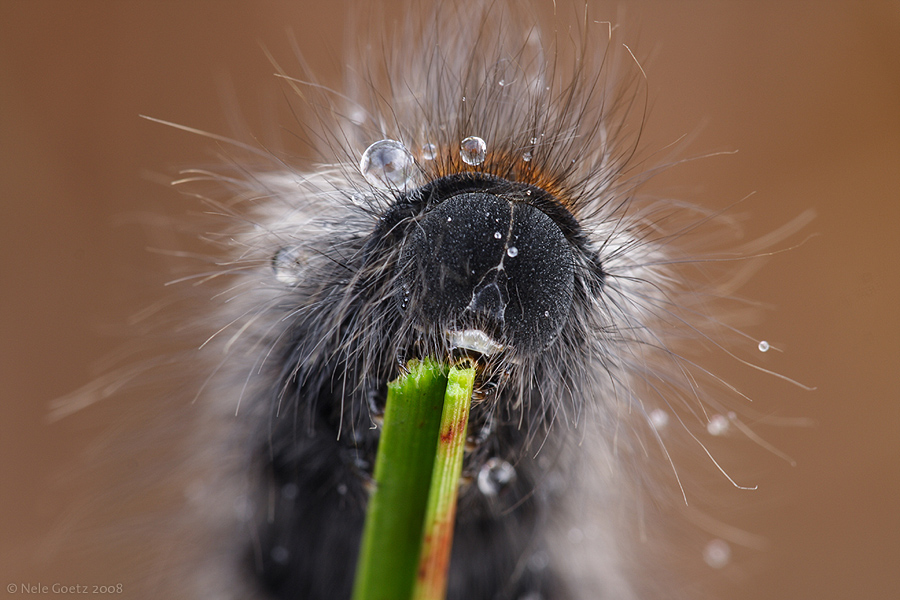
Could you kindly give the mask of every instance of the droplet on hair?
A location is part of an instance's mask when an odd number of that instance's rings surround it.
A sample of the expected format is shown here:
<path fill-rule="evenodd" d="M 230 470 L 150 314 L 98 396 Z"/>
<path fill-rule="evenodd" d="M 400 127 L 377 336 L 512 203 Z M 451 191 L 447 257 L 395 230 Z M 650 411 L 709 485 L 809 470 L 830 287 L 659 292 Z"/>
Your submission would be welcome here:
<path fill-rule="evenodd" d="M 486 496 L 496 496 L 502 488 L 514 479 L 516 475 L 514 467 L 509 463 L 498 458 L 494 457 L 485 462 L 480 469 L 477 478 L 477 485 L 480 492 Z"/>
<path fill-rule="evenodd" d="M 486 143 L 482 138 L 475 136 L 470 136 L 461 141 L 460 154 L 461 158 L 466 164 L 475 166 L 483 163 L 486 156 Z"/>
<path fill-rule="evenodd" d="M 285 285 L 292 286 L 298 284 L 301 279 L 301 275 L 303 260 L 303 255 L 298 247 L 285 247 L 278 250 L 272 258 L 272 267 L 276 280 Z"/>
<path fill-rule="evenodd" d="M 770 344 L 766 341 L 764 340 L 759 342 L 758 347 L 759 351 L 762 352 L 767 352 L 770 348 Z"/>
<path fill-rule="evenodd" d="M 376 187 L 394 189 L 405 187 L 414 174 L 414 159 L 404 145 L 394 140 L 386 139 L 375 142 L 364 151 L 360 161 L 360 170 L 368 183 Z"/>
<path fill-rule="evenodd" d="M 240 497 L 235 499 L 232 506 L 235 517 L 241 521 L 248 521 L 253 515 L 253 506 L 249 499 L 245 496 Z"/>
<path fill-rule="evenodd" d="M 293 500 L 297 498 L 299 494 L 299 488 L 295 483 L 289 483 L 282 486 L 281 491 L 281 496 L 286 500 Z"/>
<path fill-rule="evenodd" d="M 724 435 L 729 430 L 729 422 L 728 418 L 720 414 L 715 414 L 710 419 L 707 425 L 707 430 L 709 434 L 716 436 Z"/>
<path fill-rule="evenodd" d="M 657 430 L 661 430 L 665 428 L 669 420 L 669 414 L 665 410 L 657 408 L 651 411 L 648 416 L 651 425 Z"/>
<path fill-rule="evenodd" d="M 422 146 L 422 158 L 429 161 L 435 159 L 437 155 L 437 148 L 434 144 L 428 143 Z"/>
<path fill-rule="evenodd" d="M 724 567 L 730 562 L 731 554 L 731 550 L 730 546 L 726 541 L 719 539 L 712 539 L 705 547 L 703 551 L 703 557 L 705 562 L 712 568 L 720 569 Z"/>
<path fill-rule="evenodd" d="M 537 572 L 542 571 L 548 567 L 550 563 L 550 558 L 547 552 L 543 551 L 537 551 L 528 558 L 527 567 L 530 571 Z"/>
<path fill-rule="evenodd" d="M 357 126 L 362 125 L 366 121 L 367 115 L 365 111 L 360 108 L 356 108 L 350 112 L 349 119 L 352 124 Z"/>
<path fill-rule="evenodd" d="M 532 152 L 529 151 L 525 151 L 522 156 L 522 160 L 526 162 L 530 162 L 532 159 Z"/>
<path fill-rule="evenodd" d="M 270 553 L 270 555 L 273 561 L 278 564 L 286 564 L 290 558 L 290 554 L 288 550 L 283 546 L 279 545 L 273 547 Z"/>
<path fill-rule="evenodd" d="M 583 531 L 580 528 L 574 527 L 567 532 L 567 538 L 570 543 L 575 544 L 579 544 L 583 541 L 584 537 Z"/>
<path fill-rule="evenodd" d="M 514 246 L 512 246 L 507 249 L 507 255 L 512 258 L 517 256 L 518 254 L 518 249 Z"/>
<path fill-rule="evenodd" d="M 502 238 L 502 234 L 498 231 L 494 233 L 494 238 L 499 240 L 500 239 Z"/>

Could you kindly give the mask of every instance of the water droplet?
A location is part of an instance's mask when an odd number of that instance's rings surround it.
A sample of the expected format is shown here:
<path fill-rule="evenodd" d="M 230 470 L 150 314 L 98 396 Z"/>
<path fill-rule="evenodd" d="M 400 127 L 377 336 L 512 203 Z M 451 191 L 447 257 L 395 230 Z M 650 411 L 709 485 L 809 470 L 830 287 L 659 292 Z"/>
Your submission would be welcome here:
<path fill-rule="evenodd" d="M 548 311 L 544 311 L 544 315 L 545 317 L 549 317 L 550 316 L 550 312 Z"/>
<path fill-rule="evenodd" d="M 348 487 L 345 483 L 340 483 L 336 488 L 337 493 L 342 496 L 346 495 L 348 491 Z"/>
<path fill-rule="evenodd" d="M 550 563 L 550 559 L 548 553 L 543 551 L 537 551 L 528 558 L 527 565 L 528 569 L 534 572 L 542 571 L 548 567 Z"/>
<path fill-rule="evenodd" d="M 532 145 L 537 144 L 538 140 L 538 138 L 536 137 L 532 137 L 530 141 L 530 142 Z"/>
<path fill-rule="evenodd" d="M 532 152 L 528 151 L 526 151 L 522 156 L 523 161 L 528 162 L 532 161 Z"/>
<path fill-rule="evenodd" d="M 728 543 L 720 539 L 712 539 L 705 547 L 703 551 L 703 556 L 704 560 L 710 567 L 718 569 L 725 567 L 730 562 L 731 554 L 731 549 Z"/>
<path fill-rule="evenodd" d="M 367 182 L 376 187 L 389 188 L 401 188 L 406 186 L 414 172 L 414 161 L 412 156 L 402 143 L 392 140 L 386 139 L 375 142 L 365 150 L 360 161 L 360 169 Z"/>
<path fill-rule="evenodd" d="M 506 82 L 504 79 L 500 79 L 498 82 L 498 85 L 502 87 L 506 86 Z"/>
<path fill-rule="evenodd" d="M 434 144 L 428 143 L 422 146 L 422 158 L 425 160 L 434 160 L 437 155 L 437 148 Z"/>
<path fill-rule="evenodd" d="M 273 547 L 270 553 L 270 555 L 273 561 L 278 564 L 285 564 L 288 562 L 290 555 L 289 551 L 283 546 L 279 545 Z"/>
<path fill-rule="evenodd" d="M 494 233 L 494 238 L 499 240 L 500 239 L 502 238 L 502 234 L 498 231 Z"/>
<path fill-rule="evenodd" d="M 507 255 L 512 258 L 517 256 L 518 254 L 518 249 L 514 246 L 512 246 L 507 249 Z"/>
<path fill-rule="evenodd" d="M 578 544 L 582 542 L 584 538 L 584 535 L 581 529 L 574 527 L 567 532 L 567 538 L 570 543 L 574 544 Z"/>
<path fill-rule="evenodd" d="M 358 126 L 363 124 L 366 120 L 367 114 L 363 109 L 359 108 L 355 108 L 350 112 L 349 119 L 351 123 Z"/>
<path fill-rule="evenodd" d="M 477 476 L 477 484 L 479 491 L 486 496 L 496 496 L 502 488 L 513 480 L 516 475 L 514 467 L 509 463 L 495 457 L 490 459 L 482 465 Z"/>
<path fill-rule="evenodd" d="M 767 352 L 770 348 L 770 344 L 766 341 L 764 340 L 759 342 L 758 347 L 759 351 L 762 352 Z"/>
<path fill-rule="evenodd" d="M 657 408 L 651 411 L 648 416 L 651 425 L 657 430 L 665 428 L 669 420 L 669 415 L 666 411 Z"/>
<path fill-rule="evenodd" d="M 249 520 L 253 515 L 253 506 L 249 499 L 245 496 L 240 497 L 235 499 L 233 503 L 233 510 L 235 515 L 239 520 L 244 521 Z"/>
<path fill-rule="evenodd" d="M 725 416 L 718 414 L 714 414 L 710 419 L 707 425 L 707 430 L 709 434 L 716 436 L 724 435 L 729 430 L 729 420 Z"/>
<path fill-rule="evenodd" d="M 300 282 L 304 257 L 299 248 L 295 247 L 285 247 L 278 250 L 272 258 L 272 267 L 276 280 L 285 285 L 294 286 Z"/>
<path fill-rule="evenodd" d="M 451 222 L 452 221 L 452 217 L 448 216 L 447 218 L 447 222 Z"/>
<path fill-rule="evenodd" d="M 292 483 L 288 483 L 281 487 L 281 497 L 287 500 L 292 500 L 296 499 L 299 493 L 299 489 L 297 485 Z"/>
<path fill-rule="evenodd" d="M 481 137 L 471 136 L 462 140 L 460 148 L 460 154 L 462 161 L 469 165 L 478 165 L 484 162 L 486 155 L 486 143 Z"/>

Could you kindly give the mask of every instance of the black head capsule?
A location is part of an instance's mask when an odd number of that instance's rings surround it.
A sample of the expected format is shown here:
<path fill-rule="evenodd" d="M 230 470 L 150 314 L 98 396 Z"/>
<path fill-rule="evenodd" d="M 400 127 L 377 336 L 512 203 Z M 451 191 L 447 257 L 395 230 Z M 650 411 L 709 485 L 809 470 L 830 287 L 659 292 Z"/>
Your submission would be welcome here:
<path fill-rule="evenodd" d="M 399 268 L 405 294 L 403 305 L 417 325 L 431 331 L 446 332 L 452 344 L 484 352 L 492 348 L 511 346 L 517 353 L 533 353 L 541 351 L 552 343 L 568 319 L 574 288 L 574 261 L 571 247 L 560 228 L 548 215 L 532 205 L 483 191 L 470 191 L 454 195 L 433 206 L 412 225 L 401 250 Z"/>

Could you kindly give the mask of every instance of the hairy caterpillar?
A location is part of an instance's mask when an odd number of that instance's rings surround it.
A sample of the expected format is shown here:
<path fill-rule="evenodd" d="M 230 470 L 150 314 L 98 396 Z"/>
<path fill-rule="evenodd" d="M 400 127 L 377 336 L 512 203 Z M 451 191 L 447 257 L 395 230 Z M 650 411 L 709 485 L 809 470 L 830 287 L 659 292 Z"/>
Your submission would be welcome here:
<path fill-rule="evenodd" d="M 242 510 L 234 520 L 230 496 L 214 482 L 191 487 L 198 509 L 234 526 L 210 570 L 235 596 L 340 597 L 349 584 L 368 471 L 377 438 L 373 423 L 381 407 L 383 383 L 395 375 L 402 359 L 421 354 L 445 355 L 459 348 L 481 353 L 488 366 L 476 410 L 453 567 L 451 598 L 622 597 L 641 592 L 624 574 L 633 533 L 611 516 L 627 508 L 639 483 L 625 478 L 639 471 L 626 466 L 654 440 L 665 413 L 697 409 L 702 428 L 705 397 L 692 384 L 703 372 L 682 355 L 681 341 L 714 324 L 690 273 L 676 264 L 691 257 L 684 238 L 708 216 L 675 203 L 642 201 L 633 191 L 646 175 L 631 163 L 642 118 L 637 72 L 622 76 L 604 25 L 592 24 L 567 61 L 567 33 L 557 47 L 489 10 L 478 22 L 447 7 L 408 45 L 379 47 L 344 97 L 284 75 L 309 106 L 320 109 L 305 134 L 316 142 L 323 163 L 295 169 L 285 158 L 255 151 L 231 173 L 186 175 L 185 185 L 233 185 L 230 198 L 202 189 L 219 210 L 237 217 L 239 223 L 220 237 L 230 261 L 221 269 L 226 301 L 206 351 L 219 347 L 227 354 L 201 398 L 221 406 L 223 426 L 238 431 L 213 436 L 202 465 L 230 465 L 250 480 L 232 492 Z M 462 255 L 441 249 L 441 233 L 453 236 Z M 435 273 L 447 268 L 459 287 L 449 287 Z M 467 261 L 479 264 L 471 281 L 458 265 Z M 477 222 L 487 206 L 485 222 L 456 229 L 443 223 Z"/>

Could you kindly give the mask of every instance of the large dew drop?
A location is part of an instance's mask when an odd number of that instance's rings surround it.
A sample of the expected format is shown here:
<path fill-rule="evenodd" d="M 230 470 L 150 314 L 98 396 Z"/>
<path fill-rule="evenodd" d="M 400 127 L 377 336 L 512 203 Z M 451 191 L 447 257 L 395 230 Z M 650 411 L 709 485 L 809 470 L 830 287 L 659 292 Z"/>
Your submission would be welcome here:
<path fill-rule="evenodd" d="M 460 147 L 460 154 L 461 158 L 466 164 L 475 166 L 483 163 L 486 156 L 486 143 L 482 138 L 475 136 L 471 136 L 462 140 Z"/>
<path fill-rule="evenodd" d="M 371 185 L 382 188 L 391 188 L 395 189 L 404 188 L 413 176 L 415 163 L 411 154 L 404 145 L 397 141 L 386 139 L 375 142 L 365 150 L 360 161 L 360 170 L 365 178 Z"/>

